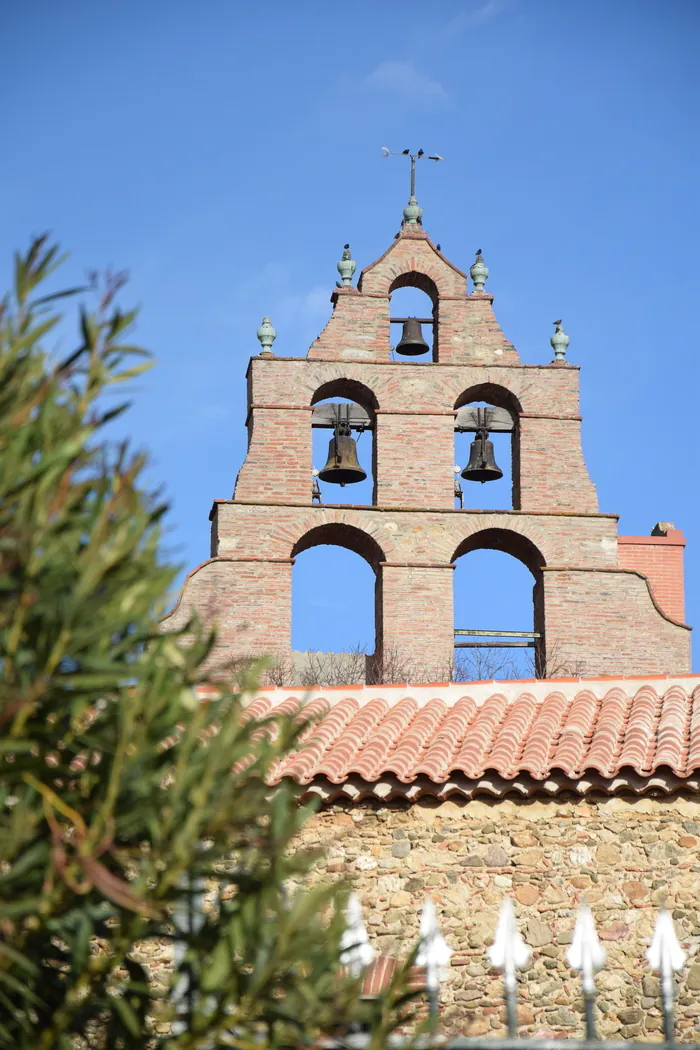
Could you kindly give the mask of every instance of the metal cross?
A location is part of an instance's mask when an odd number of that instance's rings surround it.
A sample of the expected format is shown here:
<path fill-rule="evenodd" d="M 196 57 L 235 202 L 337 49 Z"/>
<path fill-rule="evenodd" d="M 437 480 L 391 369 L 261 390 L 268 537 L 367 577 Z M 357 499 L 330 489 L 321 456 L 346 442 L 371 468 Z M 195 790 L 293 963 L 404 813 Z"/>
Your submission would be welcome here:
<path fill-rule="evenodd" d="M 416 161 L 421 159 L 426 156 L 424 150 L 420 149 L 415 153 L 411 153 L 409 149 L 398 151 L 391 151 L 386 147 L 382 147 L 384 158 L 393 155 L 409 157 L 411 162 L 410 177 L 410 196 L 415 198 L 415 169 Z M 434 161 L 440 161 L 444 159 L 441 155 L 428 155 L 427 159 Z"/>

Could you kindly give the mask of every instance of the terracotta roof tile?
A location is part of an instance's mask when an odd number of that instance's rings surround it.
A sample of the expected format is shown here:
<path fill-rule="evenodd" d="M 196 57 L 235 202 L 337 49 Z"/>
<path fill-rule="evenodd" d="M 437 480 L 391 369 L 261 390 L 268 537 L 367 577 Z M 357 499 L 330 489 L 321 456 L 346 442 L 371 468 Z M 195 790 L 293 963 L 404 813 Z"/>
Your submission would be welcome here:
<path fill-rule="evenodd" d="M 638 771 L 648 769 L 651 765 L 656 738 L 659 710 L 658 698 L 654 689 L 648 686 L 644 686 L 637 691 L 632 701 L 624 732 L 621 749 L 616 763 L 616 770 L 629 766 Z"/>
<path fill-rule="evenodd" d="M 396 960 L 386 956 L 379 956 L 365 970 L 363 985 L 363 997 L 376 997 L 389 986 L 396 967 Z"/>
<path fill-rule="evenodd" d="M 450 762 L 450 769 L 460 771 L 471 777 L 480 775 L 488 764 L 488 757 L 490 749 L 507 709 L 507 701 L 503 695 L 496 694 L 487 698 L 484 704 L 476 708 L 475 715 L 469 726 L 459 749 Z"/>
<path fill-rule="evenodd" d="M 531 729 L 523 745 L 520 767 L 538 780 L 545 777 L 549 771 L 554 748 L 554 742 L 560 737 L 562 724 L 569 705 L 562 692 L 553 692 L 546 697 L 537 710 Z"/>
<path fill-rule="evenodd" d="M 576 694 L 565 713 L 558 737 L 553 743 L 553 752 L 550 763 L 550 769 L 560 769 L 568 775 L 581 767 L 590 740 L 598 709 L 598 702 L 594 693 L 588 689 Z"/>
<path fill-rule="evenodd" d="M 368 741 L 358 754 L 357 760 L 352 762 L 352 770 L 368 781 L 373 780 L 385 771 L 385 764 L 395 752 L 396 746 L 401 739 L 404 732 L 413 720 L 417 712 L 417 704 L 410 697 L 400 701 L 378 722 Z"/>
<path fill-rule="evenodd" d="M 386 956 L 378 956 L 367 968 L 364 975 L 362 995 L 366 998 L 374 998 L 389 987 L 397 965 L 396 959 Z M 425 989 L 425 970 L 421 967 L 414 967 L 409 971 L 408 980 L 409 987 L 415 991 Z"/>
<path fill-rule="evenodd" d="M 354 770 L 360 754 L 371 733 L 375 731 L 388 711 L 388 705 L 385 700 L 375 699 L 362 706 L 352 718 L 333 746 L 324 756 L 316 771 L 325 775 L 333 782 L 340 782 L 350 770 Z"/>
<path fill-rule="evenodd" d="M 676 773 L 684 773 L 686 768 L 688 729 L 692 702 L 685 691 L 674 685 L 665 694 L 656 735 L 657 743 L 654 765 L 667 765 Z"/>
<path fill-rule="evenodd" d="M 333 692 L 313 690 L 305 700 L 286 689 L 267 690 L 247 706 L 248 717 L 266 719 L 273 712 L 316 720 L 302 732 L 298 750 L 279 764 L 272 782 L 288 777 L 303 785 L 315 781 L 341 785 L 375 784 L 388 777 L 394 784 L 416 785 L 419 792 L 451 782 L 456 775 L 474 783 L 485 777 L 491 784 L 526 777 L 552 792 L 552 777 L 618 782 L 620 777 L 635 777 L 637 787 L 661 769 L 685 780 L 700 773 L 700 684 L 696 676 L 651 676 L 647 678 L 603 678 L 587 681 L 568 679 L 524 682 L 474 683 L 469 685 L 353 687 Z"/>
<path fill-rule="evenodd" d="M 687 763 L 688 768 L 700 768 L 700 685 L 698 685 L 693 692 L 693 705 L 689 728 L 689 745 Z"/>
<path fill-rule="evenodd" d="M 435 698 L 428 703 L 416 720 L 415 725 L 415 732 L 419 737 L 416 753 L 420 756 L 411 769 L 405 755 L 403 767 L 399 773 L 399 778 L 410 781 L 419 773 L 423 773 L 435 781 L 440 781 L 445 779 L 452 764 L 453 757 L 457 752 L 476 713 L 476 704 L 468 697 L 462 697 L 450 708 L 443 700 Z M 433 732 L 425 732 L 424 722 L 428 714 L 437 721 Z"/>
<path fill-rule="evenodd" d="M 503 722 L 499 729 L 494 743 L 488 755 L 487 765 L 501 771 L 504 776 L 516 775 L 519 770 L 519 760 L 537 712 L 537 706 L 533 697 L 524 693 L 517 702 L 507 707 Z"/>

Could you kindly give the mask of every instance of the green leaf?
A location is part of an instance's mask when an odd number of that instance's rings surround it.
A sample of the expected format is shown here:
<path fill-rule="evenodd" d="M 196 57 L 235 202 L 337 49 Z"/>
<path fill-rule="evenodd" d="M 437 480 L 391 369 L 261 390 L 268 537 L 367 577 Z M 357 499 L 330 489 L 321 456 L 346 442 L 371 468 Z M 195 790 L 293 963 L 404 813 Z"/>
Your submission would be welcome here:
<path fill-rule="evenodd" d="M 232 962 L 228 945 L 225 940 L 220 940 L 214 950 L 209 964 L 202 973 L 201 986 L 205 992 L 210 992 L 220 988 L 230 976 L 232 968 Z"/>
<path fill-rule="evenodd" d="M 25 1000 L 35 1006 L 42 1006 L 42 1001 L 28 985 L 28 984 L 20 980 L 6 970 L 0 968 L 0 985 L 19 994 Z"/>
<path fill-rule="evenodd" d="M 86 911 L 82 911 L 79 915 L 77 920 L 75 932 L 71 944 L 71 966 L 74 973 L 79 974 L 83 971 L 88 955 L 90 947 L 90 940 L 93 933 L 93 926 L 89 916 Z"/>
<path fill-rule="evenodd" d="M 16 740 L 0 739 L 0 754 L 11 754 L 16 755 L 25 754 L 29 754 L 34 746 L 32 742 L 28 740 Z M 2 585 L 2 581 L 0 579 L 0 589 Z M 0 876 L 1 881 L 2 876 Z"/>
<path fill-rule="evenodd" d="M 107 1001 L 111 1007 L 113 1012 L 118 1018 L 124 1028 L 133 1036 L 138 1037 L 143 1034 L 140 1021 L 136 1013 L 126 999 L 120 996 L 111 995 L 107 995 Z"/>
<path fill-rule="evenodd" d="M 3 955 L 22 969 L 32 975 L 39 974 L 39 966 L 32 960 L 28 958 L 5 941 L 0 941 L 0 955 Z"/>
<path fill-rule="evenodd" d="M 67 289 L 41 297 L 32 301 L 32 306 L 35 307 L 64 298 L 70 297 L 90 291 L 90 286 L 77 286 Z"/>
<path fill-rule="evenodd" d="M 42 902 L 40 897 L 30 897 L 25 899 L 11 900 L 0 900 L 0 918 L 14 919 L 33 914 L 39 911 Z"/>
<path fill-rule="evenodd" d="M 295 837 L 309 815 L 287 783 L 270 795 L 265 774 L 297 743 L 300 726 L 288 721 L 246 724 L 241 699 L 210 671 L 217 636 L 194 616 L 166 635 L 159 620 L 177 572 L 163 544 L 167 504 L 144 484 L 147 457 L 111 440 L 110 421 L 127 409 L 111 390 L 150 366 L 150 356 L 126 335 L 137 312 L 112 305 L 122 278 L 108 274 L 93 302 L 72 300 L 82 289 L 51 290 L 42 282 L 60 261 L 58 249 L 43 235 L 15 258 L 15 290 L 2 301 L 0 321 L 0 711 L 5 718 L 0 746 L 0 873 L 0 1014 L 0 1045 L 19 1050 L 68 1050 L 100 1021 L 110 1050 L 142 1050 L 151 1018 L 160 1017 L 162 987 L 137 960 L 146 946 L 165 946 L 173 938 L 172 911 L 188 905 L 184 884 L 199 887 L 190 902 L 197 911 L 203 891 L 215 911 L 190 923 L 186 948 L 199 1045 L 216 1045 L 223 1017 L 235 1013 L 239 1046 L 253 1048 L 264 1029 L 272 1046 L 319 1045 L 319 1037 L 357 1016 L 356 992 L 338 978 L 339 918 L 326 918 L 336 899 L 335 888 L 300 889 L 315 873 L 316 854 L 299 847 Z M 50 341 L 71 321 L 76 349 L 56 366 Z M 372 1022 L 383 1046 L 399 1014 L 389 999 Z M 220 699 L 198 704 L 193 689 L 199 684 L 218 686 Z M 264 664 L 257 661 L 245 679 L 252 690 Z M 288 908 L 282 890 L 287 881 L 299 886 Z"/>

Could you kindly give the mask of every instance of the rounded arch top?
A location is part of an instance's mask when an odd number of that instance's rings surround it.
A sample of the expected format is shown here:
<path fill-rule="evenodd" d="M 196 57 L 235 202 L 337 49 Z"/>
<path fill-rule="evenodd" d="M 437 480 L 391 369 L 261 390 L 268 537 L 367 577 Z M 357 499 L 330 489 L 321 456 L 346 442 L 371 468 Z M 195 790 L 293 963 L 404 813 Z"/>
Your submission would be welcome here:
<path fill-rule="evenodd" d="M 357 287 L 361 292 L 373 295 L 389 295 L 392 291 L 404 286 L 415 286 L 426 292 L 436 303 L 439 297 L 455 298 L 466 297 L 466 274 L 444 257 L 422 229 L 414 227 L 404 227 L 384 254 L 362 271 Z"/>
<path fill-rule="evenodd" d="M 390 295 L 397 290 L 407 287 L 413 287 L 418 289 L 428 295 L 433 303 L 433 307 L 438 306 L 439 296 L 439 292 L 437 284 L 431 277 L 424 273 L 412 270 L 399 274 L 391 283 L 388 290 Z"/>
<path fill-rule="evenodd" d="M 342 377 L 333 379 L 321 384 L 313 393 L 310 403 L 313 406 L 326 399 L 334 397 L 341 397 L 355 402 L 370 412 L 380 409 L 379 402 L 373 390 L 357 380 Z"/>
<path fill-rule="evenodd" d="M 334 522 L 328 522 L 310 529 L 296 541 L 292 548 L 291 557 L 293 558 L 311 548 L 320 545 L 329 545 L 340 546 L 362 557 L 377 572 L 380 563 L 386 560 L 385 554 L 378 542 L 368 533 L 355 526 L 344 523 Z"/>
<path fill-rule="evenodd" d="M 471 386 L 462 392 L 455 401 L 454 406 L 455 410 L 474 402 L 483 401 L 508 411 L 516 418 L 522 411 L 522 406 L 520 401 L 514 393 L 505 387 L 494 383 L 486 382 Z"/>
<path fill-rule="evenodd" d="M 453 563 L 459 558 L 475 550 L 486 549 L 499 551 L 507 554 L 517 559 L 529 569 L 535 579 L 539 578 L 542 568 L 546 566 L 546 561 L 541 551 L 532 540 L 518 532 L 506 529 L 496 528 L 487 528 L 479 531 L 463 539 L 458 545 L 451 559 Z"/>

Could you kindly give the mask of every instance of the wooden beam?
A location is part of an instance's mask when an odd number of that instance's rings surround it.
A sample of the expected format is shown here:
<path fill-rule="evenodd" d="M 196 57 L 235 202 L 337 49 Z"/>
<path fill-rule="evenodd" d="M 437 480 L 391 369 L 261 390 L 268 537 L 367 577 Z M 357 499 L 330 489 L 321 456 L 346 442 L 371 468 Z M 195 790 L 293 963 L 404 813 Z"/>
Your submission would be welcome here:
<path fill-rule="evenodd" d="M 349 411 L 347 419 L 351 428 L 362 430 L 372 430 L 374 426 L 373 420 L 369 413 L 361 406 L 355 403 L 349 404 L 338 402 L 331 402 L 313 406 L 311 424 L 313 428 L 322 428 L 333 429 L 336 423 L 336 416 L 335 409 L 339 406 Z M 346 420 L 345 410 L 343 411 L 342 420 Z"/>
<path fill-rule="evenodd" d="M 525 638 L 541 638 L 540 634 L 536 632 L 515 632 L 501 631 L 479 630 L 461 630 L 455 629 L 453 634 L 463 636 L 490 637 Z"/>
<path fill-rule="evenodd" d="M 513 432 L 515 424 L 511 415 L 507 410 L 495 407 L 486 408 L 489 432 Z M 468 405 L 457 410 L 455 421 L 455 430 L 462 432 L 477 432 L 479 428 L 477 414 L 478 410 L 476 406 Z"/>
<path fill-rule="evenodd" d="M 454 642 L 454 648 L 535 648 L 535 642 L 513 642 Z"/>
<path fill-rule="evenodd" d="M 392 317 L 394 318 L 390 318 L 390 323 L 405 323 L 410 320 L 414 320 L 421 324 L 433 325 L 435 323 L 433 317 L 426 318 Z"/>

